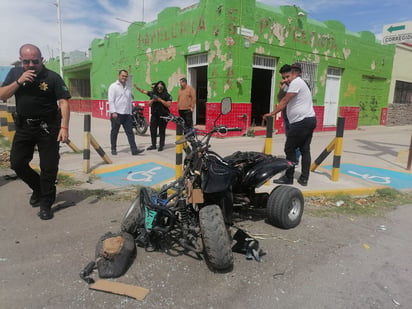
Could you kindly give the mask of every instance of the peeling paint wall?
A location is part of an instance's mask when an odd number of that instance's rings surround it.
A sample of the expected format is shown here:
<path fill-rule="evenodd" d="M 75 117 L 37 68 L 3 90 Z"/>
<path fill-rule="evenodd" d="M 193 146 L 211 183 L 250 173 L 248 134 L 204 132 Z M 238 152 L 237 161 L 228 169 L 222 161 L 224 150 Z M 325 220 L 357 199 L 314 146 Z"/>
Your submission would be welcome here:
<path fill-rule="evenodd" d="M 359 118 L 359 124 L 379 124 L 379 117 L 375 114 L 380 113 L 381 108 L 386 107 L 393 62 L 394 46 L 382 46 L 370 32 L 351 33 L 347 31 L 344 25 L 338 21 L 328 21 L 321 23 L 307 17 L 307 13 L 295 6 L 283 6 L 279 8 L 270 8 L 265 5 L 258 5 L 256 12 L 256 21 L 255 28 L 259 37 L 255 49 L 257 53 L 264 51 L 264 55 L 273 56 L 279 59 L 278 66 L 296 61 L 318 63 L 317 91 L 314 95 L 314 104 L 320 106 L 324 104 L 326 77 L 328 67 L 335 67 L 343 70 L 340 89 L 339 106 L 361 106 Z M 299 16 L 297 12 L 303 12 L 304 16 Z M 369 80 L 368 84 L 363 80 Z"/>
<path fill-rule="evenodd" d="M 314 96 L 314 104 L 320 106 L 324 104 L 326 73 L 329 66 L 343 69 L 340 89 L 339 106 L 361 107 L 359 124 L 379 124 L 379 110 L 388 105 L 387 101 L 394 54 L 394 46 L 381 46 L 371 32 L 349 33 L 340 21 L 319 22 L 309 18 L 306 12 L 295 6 L 272 7 L 252 0 L 203 0 L 186 9 L 173 7 L 167 8 L 160 12 L 157 20 L 149 23 L 138 22 L 130 25 L 126 34 L 112 33 L 92 42 L 92 65 L 91 76 L 92 98 L 97 100 L 106 99 L 108 86 L 117 78 L 117 71 L 125 67 L 133 77 L 133 81 L 143 88 L 149 89 L 152 82 L 160 80 L 165 81 L 173 98 L 177 98 L 178 80 L 187 74 L 186 56 L 201 53 L 208 53 L 208 102 L 219 102 L 222 97 L 231 95 L 233 102 L 250 103 L 251 94 L 253 55 L 274 56 L 277 60 L 277 66 L 298 61 L 318 64 L 316 92 Z M 137 100 L 145 100 L 145 96 L 135 90 L 134 95 Z M 238 28 L 247 29 L 249 33 L 239 33 Z"/>

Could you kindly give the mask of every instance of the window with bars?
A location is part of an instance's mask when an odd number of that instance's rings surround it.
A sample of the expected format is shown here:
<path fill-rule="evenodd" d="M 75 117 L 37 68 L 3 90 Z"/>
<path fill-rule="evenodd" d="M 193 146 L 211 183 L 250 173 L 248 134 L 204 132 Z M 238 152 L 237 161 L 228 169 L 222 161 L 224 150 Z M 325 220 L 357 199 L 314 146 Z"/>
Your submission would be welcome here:
<path fill-rule="evenodd" d="M 336 76 L 340 77 L 342 74 L 342 69 L 333 67 L 328 67 L 327 74 L 329 76 Z"/>
<path fill-rule="evenodd" d="M 397 80 L 395 85 L 394 102 L 392 103 L 407 104 L 412 104 L 412 83 Z"/>
<path fill-rule="evenodd" d="M 208 54 L 206 53 L 202 54 L 200 54 L 187 56 L 187 66 L 190 67 L 195 67 L 208 65 Z"/>
<path fill-rule="evenodd" d="M 304 79 L 309 85 L 313 96 L 315 95 L 317 91 L 316 87 L 317 77 L 317 71 L 318 65 L 317 63 L 297 62 L 301 67 L 302 71 L 302 79 Z"/>
<path fill-rule="evenodd" d="M 272 57 L 265 56 L 259 55 L 254 55 L 253 62 L 253 66 L 254 68 L 269 69 L 275 69 L 276 67 L 276 58 Z"/>

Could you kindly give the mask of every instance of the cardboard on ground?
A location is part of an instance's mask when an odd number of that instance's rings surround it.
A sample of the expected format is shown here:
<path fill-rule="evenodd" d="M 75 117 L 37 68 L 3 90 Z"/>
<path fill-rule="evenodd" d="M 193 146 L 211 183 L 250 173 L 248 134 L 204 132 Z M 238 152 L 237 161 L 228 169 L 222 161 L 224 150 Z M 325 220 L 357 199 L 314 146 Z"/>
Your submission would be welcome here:
<path fill-rule="evenodd" d="M 98 280 L 94 283 L 89 285 L 90 289 L 113 293 L 116 294 L 129 296 L 141 301 L 145 298 L 149 291 L 148 289 L 141 287 L 113 281 L 105 280 Z"/>

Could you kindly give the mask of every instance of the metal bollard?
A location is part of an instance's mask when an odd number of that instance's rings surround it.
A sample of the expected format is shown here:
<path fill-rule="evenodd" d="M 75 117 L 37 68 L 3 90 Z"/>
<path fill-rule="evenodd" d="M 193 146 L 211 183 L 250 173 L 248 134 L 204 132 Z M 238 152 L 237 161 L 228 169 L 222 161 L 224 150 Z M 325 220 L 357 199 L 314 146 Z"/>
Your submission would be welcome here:
<path fill-rule="evenodd" d="M 273 116 L 269 116 L 271 117 L 267 117 L 266 124 L 266 136 L 265 140 L 264 153 L 270 155 L 272 154 L 272 144 L 273 126 L 274 120 Z"/>
<path fill-rule="evenodd" d="M 175 175 L 176 179 L 182 176 L 183 174 L 183 143 L 176 143 L 176 170 Z M 177 125 L 176 128 L 176 141 L 177 141 L 183 137 L 183 129 L 181 126 Z"/>

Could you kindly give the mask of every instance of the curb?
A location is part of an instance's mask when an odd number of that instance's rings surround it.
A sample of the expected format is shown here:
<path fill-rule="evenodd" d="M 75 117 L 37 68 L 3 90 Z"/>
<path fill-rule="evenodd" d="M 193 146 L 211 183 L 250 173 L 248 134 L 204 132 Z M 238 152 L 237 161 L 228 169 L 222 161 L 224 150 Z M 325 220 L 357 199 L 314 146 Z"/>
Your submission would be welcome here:
<path fill-rule="evenodd" d="M 379 187 L 361 188 L 351 188 L 347 189 L 331 190 L 316 190 L 302 191 L 304 197 L 327 196 L 334 196 L 342 194 L 357 196 L 370 195 L 374 194 L 378 189 L 388 188 L 384 186 L 377 186 Z"/>

